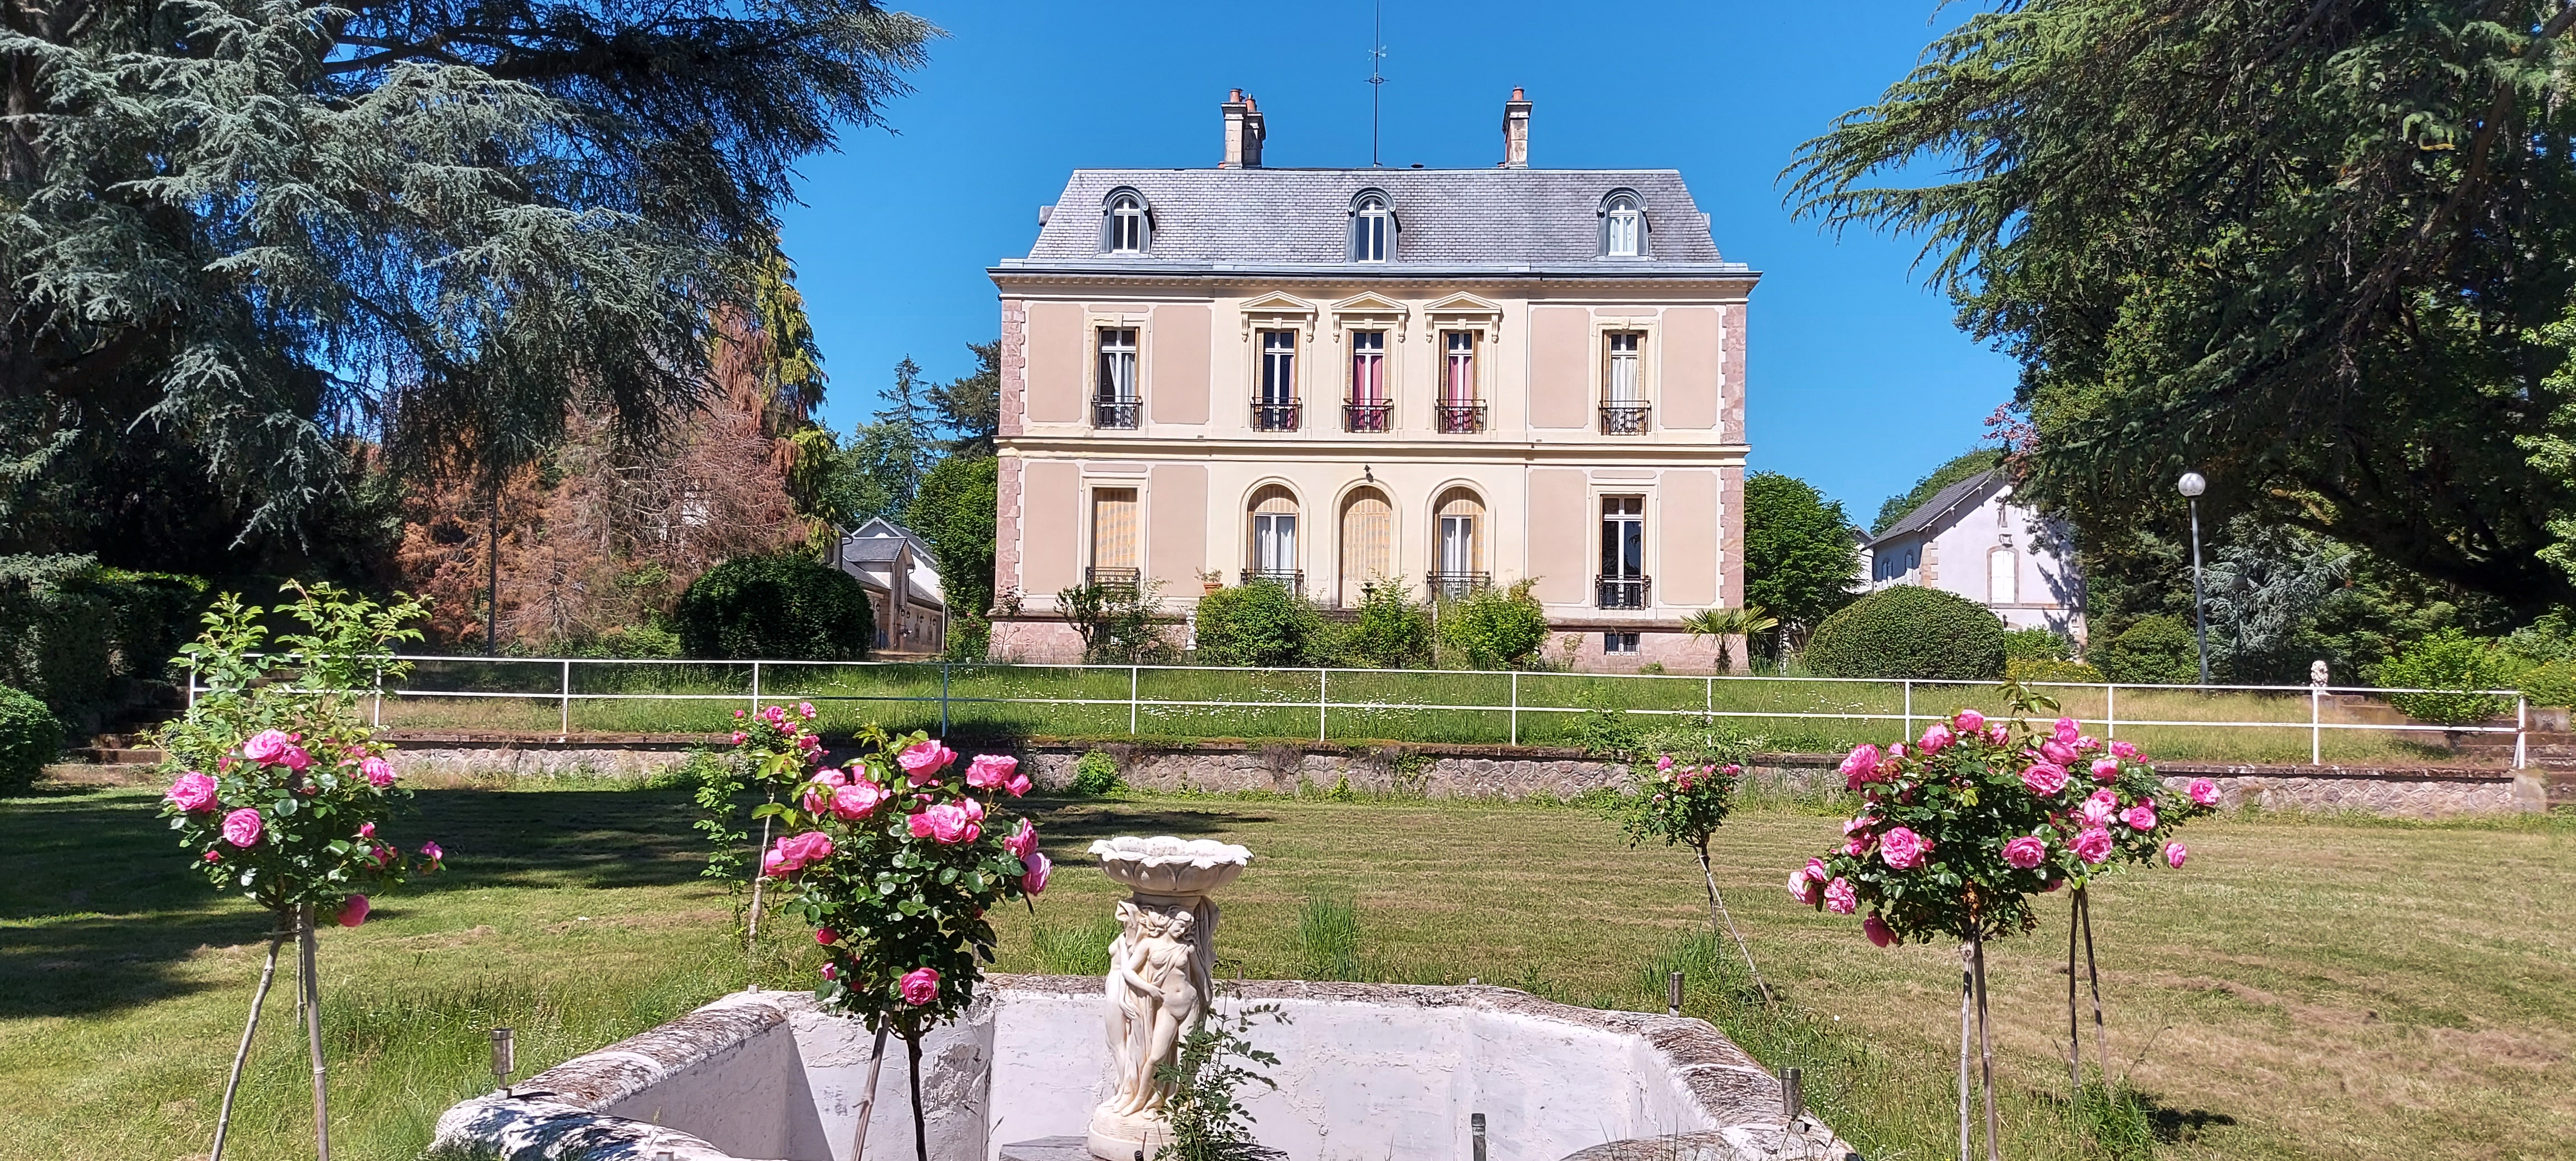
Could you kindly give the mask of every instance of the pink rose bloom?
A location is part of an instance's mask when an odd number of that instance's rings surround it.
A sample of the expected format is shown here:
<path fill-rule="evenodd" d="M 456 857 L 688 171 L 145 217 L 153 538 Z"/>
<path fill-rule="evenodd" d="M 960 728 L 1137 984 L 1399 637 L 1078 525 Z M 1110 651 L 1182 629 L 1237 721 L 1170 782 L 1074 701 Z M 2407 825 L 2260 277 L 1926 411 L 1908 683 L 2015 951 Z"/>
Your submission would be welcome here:
<path fill-rule="evenodd" d="M 1051 872 L 1051 860 L 1041 852 L 1034 852 L 1024 860 L 1025 873 L 1021 882 L 1027 894 L 1035 896 L 1043 892 Z"/>
<path fill-rule="evenodd" d="M 1926 729 L 1919 742 L 1919 752 L 1927 756 L 1936 754 L 1951 744 L 1955 737 L 1947 725 L 1935 723 Z"/>
<path fill-rule="evenodd" d="M 1825 907 L 1836 914 L 1852 914 L 1856 909 L 1856 887 L 1846 878 L 1836 877 L 1824 890 Z"/>
<path fill-rule="evenodd" d="M 1002 786 L 1016 770 L 1019 761 L 1014 757 L 1003 755 L 978 755 L 970 764 L 965 779 L 967 786 L 981 788 L 994 788 Z"/>
<path fill-rule="evenodd" d="M 832 815 L 845 821 L 855 821 L 865 818 L 881 805 L 893 797 L 892 792 L 863 777 L 853 779 L 845 786 L 839 787 L 833 792 L 829 805 Z"/>
<path fill-rule="evenodd" d="M 370 821 L 361 824 L 357 832 L 358 837 L 365 839 L 373 839 L 377 831 L 374 823 Z"/>
<path fill-rule="evenodd" d="M 2145 832 L 2155 830 L 2157 818 L 2151 804 L 2143 802 L 2120 814 L 2121 821 L 2134 830 Z"/>
<path fill-rule="evenodd" d="M 1985 717 L 1976 710 L 1961 710 L 1955 716 L 1953 721 L 1959 732 L 1970 733 L 1980 732 L 1985 723 Z"/>
<path fill-rule="evenodd" d="M 1864 833 L 1850 838 L 1846 843 L 1843 849 L 1843 853 L 1851 857 L 1857 858 L 1865 856 L 1869 849 L 1871 838 Z"/>
<path fill-rule="evenodd" d="M 2074 748 L 2080 753 L 2088 753 L 2101 748 L 2099 740 L 2089 735 L 2079 735 L 2074 744 Z"/>
<path fill-rule="evenodd" d="M 1848 836 L 1857 833 L 1865 833 L 1875 820 L 1867 815 L 1863 815 L 1846 821 L 1842 826 L 1842 832 Z"/>
<path fill-rule="evenodd" d="M 2035 868 L 2045 861 L 2047 852 L 2044 840 L 2034 836 L 2025 835 L 2010 840 L 2003 847 L 2002 854 L 2007 864 L 2020 869 Z"/>
<path fill-rule="evenodd" d="M 910 835 L 917 838 L 930 838 L 943 845 L 953 845 L 972 841 L 980 835 L 980 824 L 961 806 L 950 802 L 931 806 L 910 816 L 908 822 Z"/>
<path fill-rule="evenodd" d="M 1673 760 L 1670 754 L 1659 756 L 1656 763 L 1656 768 L 1659 773 L 1669 770 L 1673 764 Z"/>
<path fill-rule="evenodd" d="M 1722 773 L 1727 776 L 1732 777 L 1739 776 L 1742 772 L 1741 764 L 1729 763 L 1722 769 Z"/>
<path fill-rule="evenodd" d="M 1002 784 L 1002 788 L 1013 797 L 1024 796 L 1032 787 L 1032 780 L 1024 773 L 1015 770 Z"/>
<path fill-rule="evenodd" d="M 2089 825 L 2100 826 L 2106 824 L 2117 811 L 2117 798 L 2110 789 L 2099 789 L 2086 799 L 2078 811 Z"/>
<path fill-rule="evenodd" d="M 2167 843 L 2163 850 L 2164 857 L 2171 868 L 2178 869 L 2184 866 L 2188 853 L 2184 845 L 2178 841 Z"/>
<path fill-rule="evenodd" d="M 833 980 L 837 978 L 837 966 L 828 962 L 820 967 L 820 975 L 827 980 Z"/>
<path fill-rule="evenodd" d="M 354 928 L 360 926 L 367 918 L 371 910 L 371 905 L 367 896 L 362 894 L 349 896 L 337 916 L 337 923 L 344 927 Z"/>
<path fill-rule="evenodd" d="M 313 764 L 312 758 L 301 746 L 291 746 L 278 758 L 278 763 L 299 774 L 303 772 Z"/>
<path fill-rule="evenodd" d="M 443 849 L 436 841 L 424 842 L 421 848 L 421 856 L 430 861 L 434 866 L 443 861 Z"/>
<path fill-rule="evenodd" d="M 1788 891 L 1793 900 L 1806 905 L 1815 905 L 1818 901 L 1818 889 L 1816 880 L 1811 878 L 1809 868 L 1800 868 L 1792 873 L 1788 882 Z"/>
<path fill-rule="evenodd" d="M 1865 935 L 1876 947 L 1885 948 L 1891 946 L 1895 941 L 1894 933 L 1876 914 L 1866 917 L 1862 926 Z"/>
<path fill-rule="evenodd" d="M 2030 765 L 2022 773 L 2021 778 L 2025 786 L 2032 794 L 2042 797 L 2053 797 L 2062 792 L 2068 781 L 2067 771 L 2059 765 L 2043 762 Z"/>
<path fill-rule="evenodd" d="M 1028 819 L 1022 817 L 1016 830 L 1005 838 L 1004 846 L 1011 854 L 1024 860 L 1039 847 L 1038 838 L 1033 826 Z"/>
<path fill-rule="evenodd" d="M 1840 765 L 1840 770 L 1846 777 L 1848 782 L 1866 782 L 1872 777 L 1881 761 L 1881 753 L 1875 745 L 1862 744 L 1850 752 Z"/>
<path fill-rule="evenodd" d="M 2119 763 L 2117 759 L 2105 757 L 2093 760 L 2090 767 L 2092 775 L 2097 781 L 2110 781 L 2116 778 L 2119 770 Z"/>
<path fill-rule="evenodd" d="M 2211 780 L 2204 778 L 2197 778 L 2188 783 L 2186 794 L 2194 804 L 2205 807 L 2212 807 L 2218 805 L 2221 793 Z"/>
<path fill-rule="evenodd" d="M 734 731 L 731 735 L 731 744 L 738 746 L 744 744 L 747 739 L 747 735 L 741 731 Z M 741 712 L 737 710 L 737 715 Z"/>
<path fill-rule="evenodd" d="M 1901 870 L 1912 869 L 1921 866 L 1931 844 L 1906 827 L 1899 826 L 1889 829 L 1879 840 L 1881 857 L 1890 868 Z"/>
<path fill-rule="evenodd" d="M 2051 764 L 2063 766 L 2072 764 L 2077 756 L 2071 746 L 2052 739 L 2041 743 L 2039 749 L 2043 758 Z"/>
<path fill-rule="evenodd" d="M 815 934 L 816 941 L 820 945 L 828 946 L 838 938 L 838 934 L 835 930 L 828 928 L 818 928 Z"/>
<path fill-rule="evenodd" d="M 2061 717 L 2054 722 L 2053 740 L 2071 747 L 2080 734 L 2079 724 L 2071 717 Z"/>
<path fill-rule="evenodd" d="M 242 753 L 250 761 L 261 764 L 274 764 L 279 762 L 289 750 L 294 748 L 293 739 L 283 731 L 270 729 L 254 735 L 243 743 Z"/>
<path fill-rule="evenodd" d="M 801 800 L 802 807 L 807 813 L 818 816 L 826 812 L 839 797 L 839 789 L 849 784 L 849 777 L 840 770 L 827 769 L 817 773 L 807 786 Z"/>
<path fill-rule="evenodd" d="M 917 787 L 935 781 L 937 772 L 954 761 L 956 754 L 938 741 L 924 741 L 908 748 L 897 755 L 898 765 L 905 770 L 910 784 Z"/>
<path fill-rule="evenodd" d="M 1808 875 L 1813 881 L 1820 883 L 1828 881 L 1833 877 L 1828 867 L 1818 858 L 1811 857 L 1805 868 Z"/>
<path fill-rule="evenodd" d="M 902 998 L 908 1003 L 917 1006 L 929 1004 L 937 997 L 939 974 L 935 969 L 925 967 L 914 970 L 902 977 L 899 985 Z"/>
<path fill-rule="evenodd" d="M 379 756 L 370 756 L 359 763 L 360 772 L 372 786 L 380 789 L 388 788 L 394 784 L 396 777 L 394 769 L 389 762 Z"/>
<path fill-rule="evenodd" d="M 801 702 L 798 707 L 801 716 L 807 719 L 813 719 L 816 715 L 815 707 L 809 702 Z"/>
<path fill-rule="evenodd" d="M 781 838 L 763 858 L 763 873 L 775 876 L 793 875 L 813 863 L 829 857 L 833 851 L 833 845 L 828 836 L 816 831 Z"/>
<path fill-rule="evenodd" d="M 1994 745 L 2003 745 L 2007 743 L 2009 735 L 2007 727 L 2002 723 L 1993 723 L 1988 726 L 1986 733 L 1988 740 Z"/>
<path fill-rule="evenodd" d="M 1904 743 L 1900 742 L 1889 745 L 1885 761 L 1881 763 L 1882 770 L 1890 763 L 1900 762 L 1906 758 L 1906 748 Z"/>
<path fill-rule="evenodd" d="M 210 849 L 203 854 L 204 861 L 208 863 L 217 863 L 221 861 L 221 856 L 218 851 Z"/>
<path fill-rule="evenodd" d="M 2080 832 L 2072 847 L 2083 861 L 2090 864 L 2100 864 L 2107 859 L 2113 848 L 2113 840 L 2108 830 L 2095 825 Z"/>
<path fill-rule="evenodd" d="M 236 847 L 246 848 L 259 842 L 264 831 L 264 821 L 259 811 L 252 808 L 241 808 L 228 813 L 221 824 L 221 832 L 225 841 Z"/>
<path fill-rule="evenodd" d="M 217 783 L 213 777 L 191 770 L 179 776 L 165 796 L 167 800 L 184 812 L 197 813 L 211 809 L 216 805 Z"/>
<path fill-rule="evenodd" d="M 2126 741 L 2114 740 L 2109 745 L 2110 752 L 2117 757 L 2128 760 L 2135 760 L 2139 758 L 2140 752 L 2134 745 Z"/>

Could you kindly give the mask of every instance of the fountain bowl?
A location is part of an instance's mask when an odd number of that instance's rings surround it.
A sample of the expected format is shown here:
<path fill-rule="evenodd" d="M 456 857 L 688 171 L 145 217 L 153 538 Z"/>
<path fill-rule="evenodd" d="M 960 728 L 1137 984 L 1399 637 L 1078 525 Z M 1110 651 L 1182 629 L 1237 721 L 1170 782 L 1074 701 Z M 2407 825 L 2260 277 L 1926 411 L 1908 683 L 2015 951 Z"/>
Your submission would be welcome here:
<path fill-rule="evenodd" d="M 1107 877 L 1141 895 L 1186 898 L 1206 896 L 1232 882 L 1242 874 L 1252 857 L 1245 847 L 1207 839 L 1185 839 L 1169 836 L 1147 838 L 1121 837 L 1094 841 L 1088 850 L 1099 859 Z"/>

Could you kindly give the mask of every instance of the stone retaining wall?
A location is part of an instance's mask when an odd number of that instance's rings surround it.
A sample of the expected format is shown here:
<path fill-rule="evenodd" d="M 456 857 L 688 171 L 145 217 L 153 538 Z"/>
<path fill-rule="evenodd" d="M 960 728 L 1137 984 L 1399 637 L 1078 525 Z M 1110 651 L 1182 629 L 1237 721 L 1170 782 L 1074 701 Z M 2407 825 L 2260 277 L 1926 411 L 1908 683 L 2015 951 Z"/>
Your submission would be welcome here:
<path fill-rule="evenodd" d="M 1185 744 L 955 738 L 959 750 L 1017 753 L 1039 786 L 1054 790 L 1070 785 L 1078 759 L 1096 749 L 1114 758 L 1127 785 L 1155 791 L 1307 793 L 1343 789 L 1363 795 L 1521 799 L 1540 797 L 1567 798 L 1624 785 L 1626 766 L 1566 749 L 1483 745 L 1199 742 Z M 2175 788 L 2201 776 L 2218 784 L 2225 806 L 2366 812 L 2421 818 L 2545 809 L 2545 786 L 2537 773 L 2475 767 L 2369 767 L 2168 763 L 2160 767 Z M 523 776 L 641 776 L 681 762 L 693 745 L 721 746 L 721 739 L 681 735 L 572 739 L 394 734 L 408 768 L 451 773 L 501 772 Z M 1772 791 L 1801 794 L 1841 788 L 1837 754 L 1758 755 L 1751 768 L 1752 782 Z"/>

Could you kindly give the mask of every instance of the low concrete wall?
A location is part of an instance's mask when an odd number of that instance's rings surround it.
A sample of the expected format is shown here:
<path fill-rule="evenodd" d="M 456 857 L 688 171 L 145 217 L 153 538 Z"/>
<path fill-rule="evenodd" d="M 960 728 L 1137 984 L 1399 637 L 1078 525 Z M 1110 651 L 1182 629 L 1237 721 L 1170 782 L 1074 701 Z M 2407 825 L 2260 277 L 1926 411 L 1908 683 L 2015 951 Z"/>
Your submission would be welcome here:
<path fill-rule="evenodd" d="M 1239 984 L 1229 1002 L 1278 1004 L 1288 1021 L 1256 1024 L 1250 1038 L 1279 1055 L 1276 1091 L 1254 1085 L 1243 1092 L 1262 1141 L 1297 1161 L 1469 1157 L 1472 1113 L 1484 1113 L 1491 1161 L 1549 1161 L 1610 1144 L 1637 1147 L 1678 1134 L 1709 1145 L 1711 1161 L 1849 1156 L 1850 1150 L 1814 1121 L 1783 1125 L 1776 1081 L 1704 1021 L 1566 1007 L 1505 988 L 1329 984 L 1271 981 Z M 436 1144 L 511 1161 L 643 1161 L 666 1149 L 678 1161 L 778 1158 L 788 1161 L 848 1161 L 871 1039 L 854 1020 L 818 1012 L 809 997 L 783 992 L 729 996 L 673 1023 L 530 1077 L 512 1096 L 488 1095 L 456 1105 L 440 1118 Z M 1109 1084 L 1100 981 L 1085 977 L 994 976 L 965 1020 L 937 1029 L 924 1040 L 923 1098 L 935 1161 L 989 1161 L 1011 1142 L 1080 1135 Z M 906 1065 L 899 1041 L 889 1046 L 868 1137 L 890 1153 L 910 1152 Z"/>
<path fill-rule="evenodd" d="M 1081 756 L 1096 750 L 1112 756 L 1129 786 L 1162 791 L 1293 793 L 1342 787 L 1361 794 L 1447 798 L 1566 798 L 1626 784 L 1626 765 L 1567 749 L 1483 745 L 1199 742 L 1149 743 L 951 738 L 960 750 L 1016 753 L 1041 788 L 1063 789 Z M 2537 772 L 2468 766 L 2364 767 L 2168 762 L 2158 766 L 2176 788 L 2203 776 L 2218 784 L 2224 805 L 2278 810 L 2363 811 L 2389 816 L 2427 818 L 2546 809 L 2546 785 Z M 452 772 L 502 771 L 522 775 L 593 774 L 634 777 L 683 761 L 690 746 L 721 744 L 722 739 L 675 734 L 625 740 L 395 734 L 405 769 Z M 1751 780 L 1766 789 L 1798 795 L 1842 788 L 1838 754 L 1759 754 L 1751 765 Z"/>

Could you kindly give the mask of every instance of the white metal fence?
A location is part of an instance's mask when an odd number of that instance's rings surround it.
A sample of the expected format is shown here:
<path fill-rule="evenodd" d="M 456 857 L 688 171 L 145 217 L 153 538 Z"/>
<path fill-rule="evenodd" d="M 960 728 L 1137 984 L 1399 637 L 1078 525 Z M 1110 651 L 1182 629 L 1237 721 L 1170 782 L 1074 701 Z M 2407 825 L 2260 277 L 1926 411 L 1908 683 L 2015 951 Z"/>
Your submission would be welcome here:
<path fill-rule="evenodd" d="M 402 707 L 450 699 L 552 709 L 559 738 L 572 736 L 578 708 L 629 703 L 669 703 L 673 728 L 684 729 L 703 703 L 738 703 L 746 709 L 803 702 L 852 708 L 907 706 L 927 724 L 933 706 L 943 735 L 958 715 L 1009 709 L 1092 711 L 1089 733 L 1115 729 L 1116 710 L 1123 708 L 1127 734 L 1140 734 L 1150 718 L 1160 725 L 1231 714 L 1225 721 L 1254 723 L 1270 737 L 1291 737 L 1290 721 L 1304 714 L 1318 740 L 1331 738 L 1336 717 L 1365 736 L 1393 741 L 1444 741 L 1452 738 L 1394 736 L 1383 727 L 1419 721 L 1419 714 L 1484 715 L 1507 744 L 1522 744 L 1529 724 L 1600 713 L 1709 721 L 1892 723 L 1902 736 L 1984 696 L 1989 711 L 2000 683 L 1735 675 L 1594 674 L 1362 669 L 1244 669 L 1151 665 L 1039 665 L 927 662 L 698 661 L 417 655 L 398 658 L 413 667 L 409 682 L 375 690 L 375 723 L 383 727 L 389 699 L 405 724 L 436 724 Z M 2123 730 L 2307 731 L 2309 762 L 2323 764 L 2326 739 L 2346 730 L 2421 736 L 2512 735 L 2515 767 L 2526 765 L 2531 716 L 2527 699 L 2515 690 L 2464 691 L 2315 686 L 2161 686 L 2106 683 L 2031 683 L 2109 741 Z M 2511 720 L 2460 725 L 2352 720 L 2340 697 L 2464 693 L 2512 707 Z M 701 717 L 699 733 L 723 727 Z M 203 690 L 191 674 L 190 700 Z M 1025 720 L 1043 727 L 1044 713 Z"/>

